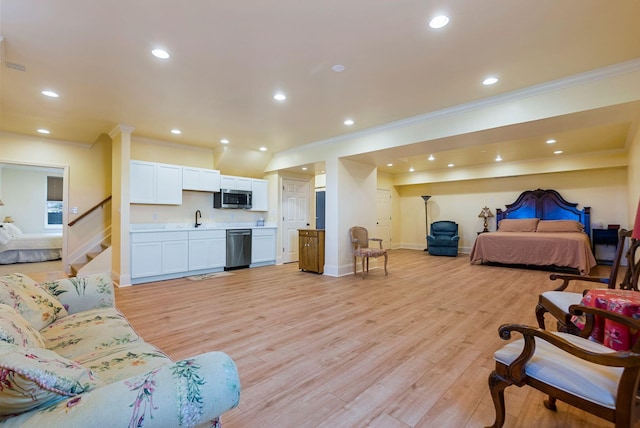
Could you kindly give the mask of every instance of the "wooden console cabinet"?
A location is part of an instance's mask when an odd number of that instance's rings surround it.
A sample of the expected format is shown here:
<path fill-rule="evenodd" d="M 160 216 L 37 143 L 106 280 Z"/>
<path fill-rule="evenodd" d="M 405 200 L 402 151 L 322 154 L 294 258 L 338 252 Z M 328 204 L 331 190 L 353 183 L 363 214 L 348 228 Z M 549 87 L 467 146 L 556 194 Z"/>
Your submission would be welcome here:
<path fill-rule="evenodd" d="M 299 242 L 299 269 L 305 271 L 320 273 L 323 273 L 324 265 L 325 231 L 323 230 L 318 230 L 300 229 L 298 238 Z"/>

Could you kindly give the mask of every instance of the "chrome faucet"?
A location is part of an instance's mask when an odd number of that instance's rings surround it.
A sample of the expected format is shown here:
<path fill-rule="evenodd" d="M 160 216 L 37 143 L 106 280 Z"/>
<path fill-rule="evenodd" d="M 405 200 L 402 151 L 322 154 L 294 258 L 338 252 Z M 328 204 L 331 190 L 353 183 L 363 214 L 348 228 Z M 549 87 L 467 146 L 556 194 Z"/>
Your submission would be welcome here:
<path fill-rule="evenodd" d="M 198 209 L 195 213 L 195 226 L 196 228 L 203 224 L 201 223 L 200 222 L 199 224 L 198 219 L 201 218 L 201 211 L 199 210 Z"/>

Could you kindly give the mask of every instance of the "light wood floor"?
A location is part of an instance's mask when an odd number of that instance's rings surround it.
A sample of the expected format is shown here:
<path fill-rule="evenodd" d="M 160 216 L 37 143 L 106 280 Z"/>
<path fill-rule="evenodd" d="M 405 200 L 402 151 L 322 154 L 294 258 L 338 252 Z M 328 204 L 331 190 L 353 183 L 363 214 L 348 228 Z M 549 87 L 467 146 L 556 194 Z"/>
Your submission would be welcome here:
<path fill-rule="evenodd" d="M 385 277 L 381 269 L 372 270 L 367 279 L 351 276 L 336 278 L 298 271 L 296 264 L 237 270 L 231 275 L 200 281 L 179 279 L 117 289 L 117 304 L 142 336 L 177 360 L 207 351 L 222 350 L 237 362 L 242 384 L 241 405 L 223 416 L 224 427 L 374 427 L 395 428 L 418 427 L 481 427 L 493 423 L 494 413 L 486 381 L 494 365 L 491 354 L 506 343 L 498 338 L 497 329 L 503 323 L 535 324 L 534 310 L 538 294 L 555 286 L 548 278 L 548 272 L 468 264 L 468 257 L 434 257 L 417 250 L 392 250 L 389 257 L 389 277 Z M 506 392 L 507 427 L 607 427 L 612 425 L 560 402 L 557 414 L 542 408 L 543 395 L 529 388 L 509 387 Z M 596 273 L 607 277 L 609 268 L 598 266 Z"/>

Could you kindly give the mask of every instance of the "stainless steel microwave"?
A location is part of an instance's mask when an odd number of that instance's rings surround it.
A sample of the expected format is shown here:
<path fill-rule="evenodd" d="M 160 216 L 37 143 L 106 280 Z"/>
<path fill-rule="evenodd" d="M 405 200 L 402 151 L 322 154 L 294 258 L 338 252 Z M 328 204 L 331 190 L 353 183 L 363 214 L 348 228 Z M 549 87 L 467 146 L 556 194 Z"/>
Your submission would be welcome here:
<path fill-rule="evenodd" d="M 252 192 L 248 191 L 227 189 L 221 189 L 220 193 L 214 193 L 214 208 L 231 209 L 252 209 Z"/>

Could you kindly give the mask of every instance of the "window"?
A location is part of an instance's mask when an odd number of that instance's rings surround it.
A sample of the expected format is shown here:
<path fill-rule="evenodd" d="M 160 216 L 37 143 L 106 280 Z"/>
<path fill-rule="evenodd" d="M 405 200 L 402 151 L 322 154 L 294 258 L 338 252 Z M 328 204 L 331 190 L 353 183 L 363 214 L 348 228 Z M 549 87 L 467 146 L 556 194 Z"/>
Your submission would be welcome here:
<path fill-rule="evenodd" d="M 50 228 L 62 228 L 63 206 L 63 178 L 59 177 L 47 176 L 47 190 L 46 213 L 45 227 Z"/>

